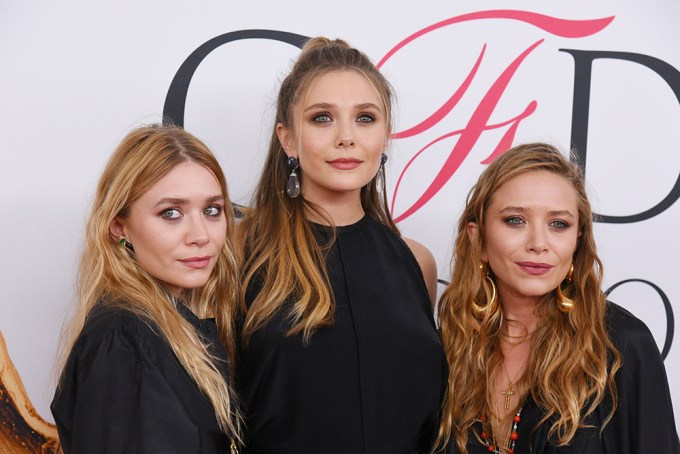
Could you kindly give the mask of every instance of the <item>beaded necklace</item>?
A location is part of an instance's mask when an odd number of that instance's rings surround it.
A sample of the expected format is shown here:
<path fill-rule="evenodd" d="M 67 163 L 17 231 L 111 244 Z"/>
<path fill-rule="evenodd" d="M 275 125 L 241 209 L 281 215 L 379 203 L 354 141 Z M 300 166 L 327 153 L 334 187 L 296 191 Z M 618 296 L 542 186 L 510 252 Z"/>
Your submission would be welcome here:
<path fill-rule="evenodd" d="M 520 407 L 513 418 L 512 424 L 509 430 L 509 434 L 506 438 L 504 447 L 501 447 L 493 434 L 490 423 L 488 425 L 486 418 L 481 415 L 479 419 L 482 424 L 482 431 L 480 435 L 482 440 L 490 453 L 501 454 L 515 454 L 515 449 L 516 442 L 519 437 L 517 430 L 518 425 L 521 420 L 521 415 L 522 407 Z"/>

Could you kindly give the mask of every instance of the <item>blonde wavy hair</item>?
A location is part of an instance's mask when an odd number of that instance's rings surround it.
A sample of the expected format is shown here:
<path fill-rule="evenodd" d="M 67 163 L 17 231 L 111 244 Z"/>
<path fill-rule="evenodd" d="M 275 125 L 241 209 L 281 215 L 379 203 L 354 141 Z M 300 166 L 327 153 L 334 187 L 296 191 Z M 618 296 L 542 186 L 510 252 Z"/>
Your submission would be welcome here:
<path fill-rule="evenodd" d="M 78 280 L 79 306 L 67 327 L 60 363 L 62 369 L 91 311 L 96 304 L 122 308 L 131 312 L 158 328 L 189 375 L 213 406 L 218 424 L 225 433 L 238 440 L 240 435 L 240 419 L 230 386 L 221 374 L 217 358 L 213 357 L 198 332 L 169 302 L 169 289 L 140 266 L 110 233 L 109 228 L 114 219 L 126 217 L 132 204 L 177 165 L 189 161 L 200 164 L 210 171 L 218 181 L 225 203 L 229 203 L 225 177 L 215 157 L 201 141 L 179 127 L 152 125 L 139 128 L 129 133 L 115 150 L 99 179 L 92 210 L 86 225 L 84 247 L 80 261 Z M 230 362 L 234 357 L 234 331 L 233 324 L 238 284 L 237 251 L 233 243 L 234 218 L 231 209 L 224 209 L 227 222 L 226 240 L 207 283 L 201 288 L 184 290 L 180 298 L 199 318 L 215 317 L 220 328 L 221 339 L 229 354 Z"/>
<path fill-rule="evenodd" d="M 317 328 L 333 324 L 334 301 L 325 265 L 325 254 L 335 239 L 324 245 L 317 244 L 305 214 L 312 211 L 332 225 L 332 220 L 318 207 L 301 197 L 291 199 L 284 192 L 289 174 L 286 155 L 276 133 L 276 125 L 280 123 L 293 131 L 294 127 L 293 109 L 304 97 L 311 83 L 320 76 L 335 71 L 356 71 L 366 77 L 379 94 L 387 120 L 386 138 L 390 134 L 392 88 L 365 54 L 351 47 L 344 40 L 315 37 L 307 42 L 289 75 L 283 80 L 278 96 L 276 116 L 268 153 L 254 197 L 254 209 L 250 209 L 239 226 L 246 258 L 243 267 L 243 292 L 241 306 L 246 315 L 242 335 L 246 342 L 252 334 L 267 323 L 284 305 L 292 302 L 287 313 L 292 326 L 287 335 L 303 332 L 304 341 L 308 343 Z M 381 188 L 376 177 L 361 189 L 361 205 L 368 216 L 398 232 L 389 212 L 383 183 Z M 245 290 L 254 285 L 260 288 L 250 307 L 246 309 Z M 301 183 L 304 184 L 304 173 L 300 172 Z"/>
<path fill-rule="evenodd" d="M 583 175 L 578 165 L 570 162 L 553 146 L 542 143 L 529 143 L 512 148 L 494 161 L 482 174 L 468 195 L 464 211 L 459 220 L 452 265 L 452 279 L 439 301 L 442 341 L 450 367 L 447 392 L 444 403 L 437 445 L 442 447 L 452 440 L 461 452 L 465 454 L 470 430 L 481 414 L 491 414 L 492 398 L 489 388 L 502 360 L 500 353 L 500 337 L 505 320 L 501 303 L 496 311 L 487 311 L 480 321 L 473 312 L 472 303 L 476 301 L 483 305 L 489 302 L 492 292 L 479 270 L 485 239 L 485 212 L 494 193 L 509 180 L 527 172 L 548 171 L 569 181 L 577 194 L 579 236 L 573 258 L 574 268 L 572 282 L 562 292 L 575 303 L 573 309 L 566 314 L 558 310 L 556 292 L 547 293 L 537 308 L 538 327 L 532 335 L 529 359 L 521 383 L 545 414 L 538 425 L 550 420 L 549 439 L 558 446 L 567 446 L 586 419 L 609 393 L 613 406 L 603 426 L 609 422 L 616 408 L 617 394 L 614 377 L 621 364 L 621 357 L 608 336 L 604 320 L 606 303 L 602 290 L 602 264 L 596 252 L 592 223 L 592 212 L 586 193 Z M 469 222 L 477 223 L 480 234 L 473 239 L 469 238 L 466 229 Z"/>

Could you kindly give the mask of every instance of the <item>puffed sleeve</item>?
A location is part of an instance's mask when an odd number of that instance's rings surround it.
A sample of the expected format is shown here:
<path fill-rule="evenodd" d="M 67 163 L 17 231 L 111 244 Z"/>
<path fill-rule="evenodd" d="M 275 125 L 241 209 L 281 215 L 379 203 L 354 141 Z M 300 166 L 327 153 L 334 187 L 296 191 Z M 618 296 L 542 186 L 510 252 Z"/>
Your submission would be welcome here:
<path fill-rule="evenodd" d="M 663 361 L 653 336 L 645 324 L 624 309 L 609 302 L 608 315 L 608 323 L 613 342 L 622 355 L 623 365 L 616 378 L 618 397 L 618 406 L 613 418 L 603 431 L 603 440 L 606 452 L 625 454 L 630 453 L 680 453 L 680 449 L 667 377 Z"/>
<path fill-rule="evenodd" d="M 200 437 L 196 426 L 155 363 L 152 340 L 147 339 L 136 330 L 121 326 L 94 341 L 87 337 L 75 346 L 63 374 L 61 386 L 52 404 L 52 410 L 59 432 L 65 454 L 96 453 L 194 453 L 200 451 Z"/>

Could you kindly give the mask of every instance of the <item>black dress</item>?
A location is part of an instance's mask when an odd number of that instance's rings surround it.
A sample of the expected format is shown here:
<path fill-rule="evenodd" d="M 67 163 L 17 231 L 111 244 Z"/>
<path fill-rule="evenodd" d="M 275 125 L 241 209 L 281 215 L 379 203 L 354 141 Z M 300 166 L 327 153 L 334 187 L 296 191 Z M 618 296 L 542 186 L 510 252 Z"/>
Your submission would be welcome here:
<path fill-rule="evenodd" d="M 219 429 L 213 408 L 189 376 L 157 329 L 125 309 L 110 308 L 99 304 L 90 314 L 81 333 L 72 350 L 61 378 L 61 387 L 55 395 L 51 407 L 64 453 L 226 453 L 229 449 L 229 440 Z M 226 362 L 226 353 L 220 343 L 214 319 L 199 320 L 184 304 L 177 304 L 178 310 L 212 345 L 212 354 Z"/>
<path fill-rule="evenodd" d="M 680 445 L 677 434 L 667 378 L 662 359 L 654 339 L 645 324 L 620 306 L 608 302 L 606 324 L 613 343 L 622 355 L 622 367 L 616 375 L 618 407 L 611 421 L 599 432 L 611 408 L 611 401 L 606 399 L 596 410 L 586 422 L 594 427 L 579 429 L 569 446 L 557 447 L 548 441 L 549 422 L 543 423 L 532 435 L 532 431 L 544 413 L 529 396 L 522 409 L 522 418 L 517 430 L 519 436 L 515 448 L 515 454 L 573 454 L 615 454 L 680 453 Z M 470 454 L 488 454 L 487 448 L 477 441 L 471 432 L 467 448 Z M 452 447 L 450 453 L 459 452 Z M 475 428 L 479 434 L 480 428 L 478 424 Z"/>
<path fill-rule="evenodd" d="M 405 453 L 428 452 L 438 423 L 438 413 L 447 373 L 444 354 L 434 324 L 428 295 L 419 265 L 406 244 L 383 225 L 365 217 L 356 224 L 337 228 L 337 238 L 327 258 L 327 267 L 336 303 L 334 324 L 315 333 L 306 347 L 300 335 L 285 337 L 289 325 L 284 315 L 279 313 L 242 348 L 237 373 L 245 409 L 247 437 L 244 453 L 315 454 Z M 329 228 L 312 224 L 318 242 L 323 243 L 330 237 Z M 258 289 L 250 288 L 247 297 L 249 303 Z"/>

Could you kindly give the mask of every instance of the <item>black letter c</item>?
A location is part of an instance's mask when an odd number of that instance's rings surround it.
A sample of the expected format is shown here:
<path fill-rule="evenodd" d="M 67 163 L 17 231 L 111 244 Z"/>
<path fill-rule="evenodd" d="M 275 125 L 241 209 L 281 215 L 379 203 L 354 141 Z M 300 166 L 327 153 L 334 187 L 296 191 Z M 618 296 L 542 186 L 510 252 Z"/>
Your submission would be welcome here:
<path fill-rule="evenodd" d="M 301 49 L 309 37 L 287 32 L 272 30 L 255 29 L 230 32 L 211 39 L 200 46 L 183 62 L 170 84 L 163 109 L 163 123 L 171 123 L 183 127 L 186 99 L 190 82 L 197 68 L 207 55 L 217 48 L 229 42 L 246 39 L 266 39 L 285 42 Z"/>

